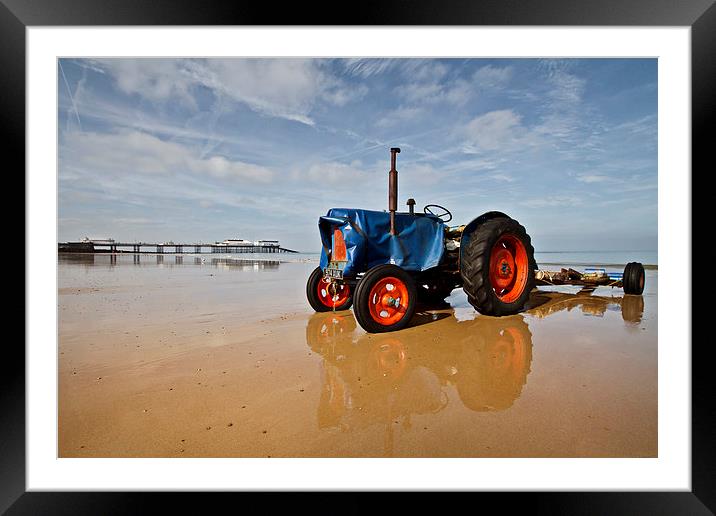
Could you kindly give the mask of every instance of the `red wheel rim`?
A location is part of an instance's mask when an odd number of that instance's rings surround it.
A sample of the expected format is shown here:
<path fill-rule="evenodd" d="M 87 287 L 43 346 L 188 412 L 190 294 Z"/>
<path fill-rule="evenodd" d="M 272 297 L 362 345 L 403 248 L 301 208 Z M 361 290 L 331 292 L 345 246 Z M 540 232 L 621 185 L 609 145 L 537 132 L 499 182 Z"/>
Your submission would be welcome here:
<path fill-rule="evenodd" d="M 372 366 L 377 377 L 386 378 L 390 380 L 395 380 L 401 377 L 407 364 L 407 354 L 404 346 L 402 342 L 394 338 L 390 338 L 374 344 L 369 355 L 369 362 Z"/>
<path fill-rule="evenodd" d="M 511 303 L 518 299 L 522 294 L 527 283 L 529 262 L 524 244 L 516 237 L 512 235 L 502 235 L 494 245 L 491 252 L 489 271 L 489 278 L 496 295 L 502 302 Z"/>
<path fill-rule="evenodd" d="M 326 281 L 324 277 L 320 279 L 317 285 L 317 291 L 318 297 L 322 304 L 330 308 L 338 308 L 347 302 L 350 292 L 350 288 L 347 284 Z"/>
<path fill-rule="evenodd" d="M 409 303 L 409 297 L 407 285 L 400 279 L 393 277 L 385 277 L 376 282 L 370 290 L 368 304 L 370 314 L 374 321 L 382 325 L 388 326 L 399 322 L 404 316 L 407 310 Z"/>
<path fill-rule="evenodd" d="M 527 346 L 522 334 L 515 328 L 507 328 L 500 331 L 491 348 L 492 364 L 492 368 L 496 371 L 504 372 L 509 370 L 514 372 L 516 377 L 520 373 L 525 361 Z"/>

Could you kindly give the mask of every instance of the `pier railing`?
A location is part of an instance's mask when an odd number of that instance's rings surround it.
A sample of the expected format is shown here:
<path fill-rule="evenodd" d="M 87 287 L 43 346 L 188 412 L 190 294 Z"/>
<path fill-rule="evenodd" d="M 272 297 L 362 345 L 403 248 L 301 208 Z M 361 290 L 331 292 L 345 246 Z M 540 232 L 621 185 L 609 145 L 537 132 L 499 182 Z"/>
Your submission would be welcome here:
<path fill-rule="evenodd" d="M 152 243 L 140 242 L 124 243 L 120 242 L 106 243 L 80 242 L 58 243 L 58 252 L 79 252 L 94 253 L 98 252 L 148 254 L 184 254 L 227 253 L 231 254 L 242 253 L 297 253 L 297 251 L 274 245 L 248 245 L 234 246 L 223 244 L 185 243 Z"/>

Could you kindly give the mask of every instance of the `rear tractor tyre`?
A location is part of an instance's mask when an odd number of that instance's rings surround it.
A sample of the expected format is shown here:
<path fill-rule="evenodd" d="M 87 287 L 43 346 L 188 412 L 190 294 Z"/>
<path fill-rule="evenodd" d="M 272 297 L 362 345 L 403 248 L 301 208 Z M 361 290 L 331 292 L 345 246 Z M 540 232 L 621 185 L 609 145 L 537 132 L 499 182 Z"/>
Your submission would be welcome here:
<path fill-rule="evenodd" d="M 625 267 L 622 280 L 623 284 L 623 289 L 625 294 L 640 295 L 644 291 L 645 277 L 645 271 L 643 265 L 638 262 L 630 262 Z"/>
<path fill-rule="evenodd" d="M 363 329 L 370 333 L 380 333 L 394 331 L 405 328 L 409 323 L 414 313 L 417 299 L 417 290 L 412 277 L 406 271 L 395 265 L 388 264 L 377 266 L 369 270 L 359 282 L 355 293 L 354 314 L 356 319 Z"/>
<path fill-rule="evenodd" d="M 330 283 L 324 280 L 323 270 L 318 266 L 311 274 L 308 279 L 306 287 L 306 293 L 309 304 L 316 312 L 325 312 L 335 310 L 346 310 L 350 308 L 353 298 L 353 293 L 349 285 L 342 283 Z"/>
<path fill-rule="evenodd" d="M 486 315 L 501 316 L 514 314 L 523 309 L 535 284 L 535 272 L 536 264 L 531 240 L 524 227 L 515 220 L 508 217 L 501 217 L 488 220 L 480 225 L 466 238 L 467 242 L 463 244 L 460 265 L 463 287 L 472 306 L 479 312 Z"/>

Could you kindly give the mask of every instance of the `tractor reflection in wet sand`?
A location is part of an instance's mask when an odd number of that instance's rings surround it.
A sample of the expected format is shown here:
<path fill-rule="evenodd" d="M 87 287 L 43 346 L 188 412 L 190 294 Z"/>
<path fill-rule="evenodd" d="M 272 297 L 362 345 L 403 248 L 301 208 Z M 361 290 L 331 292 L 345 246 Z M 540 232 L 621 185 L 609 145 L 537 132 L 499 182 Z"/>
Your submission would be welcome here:
<path fill-rule="evenodd" d="M 538 285 L 579 285 L 588 290 L 600 286 L 623 287 L 625 294 L 641 294 L 644 287 L 645 270 L 639 262 L 628 263 L 623 273 L 609 273 L 599 268 L 581 273 L 570 268 L 555 272 L 538 271 L 531 240 L 524 227 L 504 213 L 495 211 L 484 213 L 465 225 L 450 227 L 446 223 L 452 220 L 452 214 L 441 206 L 432 204 L 424 206 L 422 214 L 414 212 L 414 199 L 408 199 L 409 212 L 397 212 L 397 180 L 396 157 L 400 149 L 392 148 L 389 175 L 389 210 L 383 212 L 346 208 L 333 208 L 318 220 L 322 246 L 320 265 L 308 277 L 306 290 L 309 303 L 316 312 L 347 309 L 353 306 L 356 320 L 367 332 L 376 333 L 400 330 L 409 324 L 419 298 L 428 302 L 443 301 L 456 288 L 463 287 L 472 306 L 481 314 L 499 316 L 515 314 L 523 309 L 533 289 Z"/>

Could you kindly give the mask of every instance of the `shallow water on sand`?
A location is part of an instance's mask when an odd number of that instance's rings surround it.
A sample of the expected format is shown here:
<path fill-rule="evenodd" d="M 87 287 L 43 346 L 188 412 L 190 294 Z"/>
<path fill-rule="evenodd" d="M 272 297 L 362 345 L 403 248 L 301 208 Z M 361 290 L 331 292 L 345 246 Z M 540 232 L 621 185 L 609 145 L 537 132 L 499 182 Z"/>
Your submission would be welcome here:
<path fill-rule="evenodd" d="M 314 314 L 305 300 L 305 280 L 316 264 L 296 256 L 283 263 L 284 256 L 204 256 L 61 255 L 59 267 L 59 453 L 61 457 L 107 456 L 304 457 L 412 456 L 429 457 L 652 457 L 657 456 L 657 270 L 647 270 L 644 296 L 623 296 L 621 289 L 598 288 L 593 294 L 578 294 L 578 287 L 544 287 L 533 293 L 528 310 L 517 316 L 495 318 L 477 315 L 461 290 L 455 290 L 442 307 L 421 307 L 410 328 L 389 334 L 369 335 L 357 325 L 351 311 Z"/>

